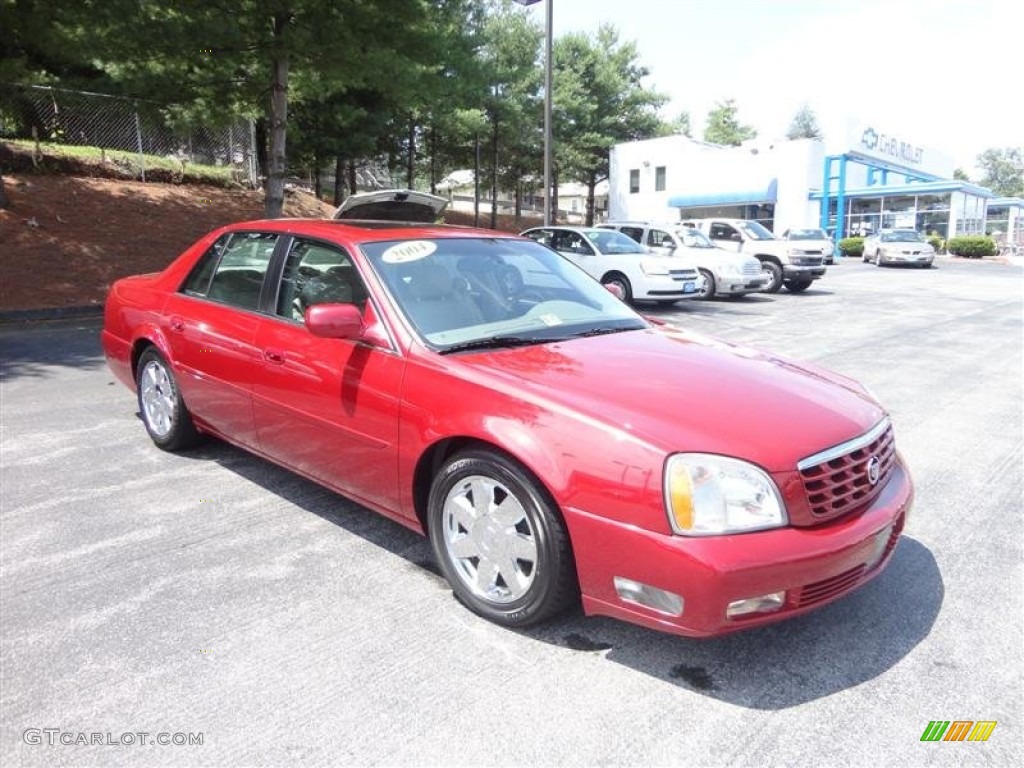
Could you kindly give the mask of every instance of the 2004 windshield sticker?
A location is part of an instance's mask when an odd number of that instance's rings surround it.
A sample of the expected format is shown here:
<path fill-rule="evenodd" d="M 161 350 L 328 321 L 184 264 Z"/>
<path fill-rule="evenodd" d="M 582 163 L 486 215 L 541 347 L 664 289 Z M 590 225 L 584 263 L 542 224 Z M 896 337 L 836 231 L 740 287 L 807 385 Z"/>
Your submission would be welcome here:
<path fill-rule="evenodd" d="M 398 264 L 410 262 L 422 259 L 436 252 L 437 246 L 434 242 L 418 240 L 420 241 L 409 241 L 393 245 L 384 251 L 381 258 L 386 264 Z"/>

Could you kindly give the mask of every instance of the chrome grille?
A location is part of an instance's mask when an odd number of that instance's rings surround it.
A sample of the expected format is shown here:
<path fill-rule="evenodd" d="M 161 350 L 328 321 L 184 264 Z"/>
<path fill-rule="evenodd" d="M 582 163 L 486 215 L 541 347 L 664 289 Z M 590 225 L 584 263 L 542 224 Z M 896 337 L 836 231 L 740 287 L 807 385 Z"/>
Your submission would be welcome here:
<path fill-rule="evenodd" d="M 793 255 L 791 258 L 792 263 L 797 266 L 819 266 L 823 264 L 823 259 L 820 255 L 814 256 L 799 256 Z"/>
<path fill-rule="evenodd" d="M 673 269 L 668 272 L 673 280 L 679 281 L 694 280 L 698 277 L 697 271 L 692 269 Z"/>
<path fill-rule="evenodd" d="M 744 262 L 742 270 L 742 274 L 745 276 L 757 276 L 761 274 L 761 267 L 760 263 Z"/>
<path fill-rule="evenodd" d="M 818 455 L 820 460 L 811 457 L 798 465 L 812 515 L 819 520 L 835 518 L 870 503 L 885 485 L 893 469 L 895 461 L 895 446 L 893 429 L 889 421 L 885 420 L 861 438 Z M 879 461 L 877 482 L 872 483 L 869 476 L 869 466 L 874 456 Z"/>

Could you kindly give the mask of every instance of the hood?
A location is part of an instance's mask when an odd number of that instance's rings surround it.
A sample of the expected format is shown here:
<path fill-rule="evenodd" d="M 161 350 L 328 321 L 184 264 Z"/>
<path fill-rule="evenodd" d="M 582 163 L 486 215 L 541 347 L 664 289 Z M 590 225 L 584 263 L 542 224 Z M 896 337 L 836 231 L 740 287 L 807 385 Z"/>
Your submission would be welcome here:
<path fill-rule="evenodd" d="M 434 223 L 447 206 L 448 200 L 444 197 L 408 190 L 383 190 L 356 194 L 348 197 L 336 211 L 332 218 L 346 220 L 395 221 L 403 222 Z"/>
<path fill-rule="evenodd" d="M 658 328 L 448 358 L 471 377 L 489 379 L 488 383 L 566 415 L 607 426 L 610 440 L 625 432 L 665 452 L 693 451 L 726 455 L 751 461 L 770 471 L 793 471 L 799 460 L 867 432 L 882 419 L 886 412 L 852 380 L 806 365 L 677 330 Z"/>

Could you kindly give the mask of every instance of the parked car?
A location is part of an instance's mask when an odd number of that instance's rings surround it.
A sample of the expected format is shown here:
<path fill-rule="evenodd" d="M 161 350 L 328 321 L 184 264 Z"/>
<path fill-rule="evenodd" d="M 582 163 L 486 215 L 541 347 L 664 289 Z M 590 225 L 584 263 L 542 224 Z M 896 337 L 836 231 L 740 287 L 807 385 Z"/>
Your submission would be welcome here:
<path fill-rule="evenodd" d="M 478 229 L 366 221 L 356 205 L 345 212 L 351 220 L 255 220 L 222 227 L 199 239 L 162 272 L 117 280 L 106 301 L 102 346 L 113 374 L 136 393 L 142 423 L 156 447 L 183 450 L 206 435 L 216 436 L 282 465 L 429 537 L 434 556 L 458 599 L 476 613 L 505 626 L 520 627 L 549 618 L 570 605 L 663 631 L 706 637 L 800 615 L 839 598 L 878 575 L 891 558 L 913 500 L 912 482 L 896 447 L 889 415 L 863 387 L 840 375 L 647 321 L 565 258 L 529 239 Z M 393 219 L 403 205 L 394 197 L 374 212 Z"/>
<path fill-rule="evenodd" d="M 616 292 L 628 303 L 638 300 L 655 301 L 663 305 L 670 305 L 682 299 L 694 299 L 700 296 L 701 278 L 695 264 L 687 264 L 663 255 L 655 255 L 629 237 L 614 231 L 592 227 L 550 226 L 528 229 L 520 234 L 547 246 L 564 256 L 606 286 L 613 286 Z"/>
<path fill-rule="evenodd" d="M 806 255 L 822 255 L 825 264 L 834 265 L 834 254 L 835 246 L 833 241 L 823 229 L 817 228 L 796 228 L 784 230 L 781 238 L 790 243 L 790 253 Z"/>
<path fill-rule="evenodd" d="M 864 241 L 862 258 L 863 262 L 873 262 L 878 266 L 901 264 L 930 268 L 934 262 L 935 250 L 924 235 L 912 229 L 884 229 L 867 237 Z"/>
<path fill-rule="evenodd" d="M 766 289 L 770 281 L 769 276 L 763 273 L 760 262 L 753 257 L 728 251 L 717 247 L 699 230 L 676 223 L 655 224 L 643 222 L 608 222 L 597 226 L 619 231 L 656 253 L 685 258 L 690 263 L 695 264 L 704 280 L 699 291 L 700 299 L 713 299 L 716 295 L 737 296 Z"/>
<path fill-rule="evenodd" d="M 784 284 L 789 292 L 799 293 L 807 289 L 813 281 L 825 276 L 826 268 L 821 254 L 804 254 L 800 248 L 794 248 L 787 242 L 776 237 L 772 232 L 756 221 L 739 219 L 709 218 L 682 221 L 683 225 L 693 227 L 704 233 L 718 247 L 751 255 L 760 261 L 764 272 L 770 281 L 765 291 L 771 293 L 777 293 Z"/>

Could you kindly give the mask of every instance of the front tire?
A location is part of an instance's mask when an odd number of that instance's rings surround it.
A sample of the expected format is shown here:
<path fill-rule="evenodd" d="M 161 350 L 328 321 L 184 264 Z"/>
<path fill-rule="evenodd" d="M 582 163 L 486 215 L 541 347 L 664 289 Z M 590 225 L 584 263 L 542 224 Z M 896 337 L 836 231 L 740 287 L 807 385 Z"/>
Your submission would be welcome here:
<path fill-rule="evenodd" d="M 761 261 L 762 270 L 762 274 L 770 276 L 770 282 L 762 291 L 768 293 L 776 293 L 781 289 L 783 282 L 783 270 L 780 264 L 773 261 Z"/>
<path fill-rule="evenodd" d="M 152 441 L 162 450 L 175 451 L 195 445 L 202 439 L 194 425 L 190 414 L 183 400 L 171 367 L 155 347 L 149 347 L 142 354 L 138 362 L 136 380 L 139 409 L 143 423 Z"/>
<path fill-rule="evenodd" d="M 622 293 L 622 299 L 626 304 L 631 304 L 633 300 L 633 295 L 630 280 L 624 275 L 617 272 L 606 274 L 601 281 L 604 286 L 612 285 L 616 285 Z"/>
<path fill-rule="evenodd" d="M 517 464 L 498 453 L 487 450 L 471 450 L 456 455 L 441 470 L 432 484 L 427 509 L 429 535 L 434 555 L 455 596 L 474 613 L 506 627 L 522 627 L 540 622 L 562 611 L 578 598 L 578 588 L 568 535 L 558 511 L 543 488 Z"/>
<path fill-rule="evenodd" d="M 698 295 L 700 300 L 708 300 L 713 299 L 716 294 L 716 283 L 713 275 L 709 270 L 702 269 L 698 270 L 704 279 L 703 287 Z"/>
<path fill-rule="evenodd" d="M 813 281 L 788 281 L 784 284 L 788 292 L 795 293 L 800 293 L 808 289 L 811 285 Z"/>

